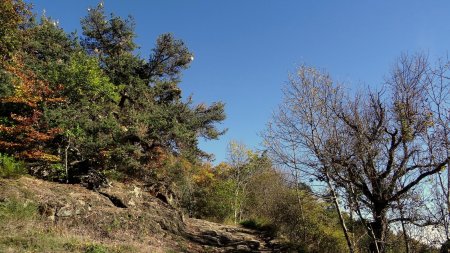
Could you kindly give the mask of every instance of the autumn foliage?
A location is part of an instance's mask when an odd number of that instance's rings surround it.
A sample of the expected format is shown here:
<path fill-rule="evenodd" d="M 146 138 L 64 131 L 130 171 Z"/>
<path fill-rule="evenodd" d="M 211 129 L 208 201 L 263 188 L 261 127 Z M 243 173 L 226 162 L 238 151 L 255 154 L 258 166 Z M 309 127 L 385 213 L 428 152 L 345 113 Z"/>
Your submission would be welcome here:
<path fill-rule="evenodd" d="M 19 59 L 15 59 L 15 64 L 5 67 L 12 76 L 13 84 L 13 91 L 11 96 L 0 98 L 0 152 L 10 154 L 17 158 L 29 161 L 39 161 L 56 162 L 60 158 L 47 151 L 49 145 L 61 131 L 59 128 L 49 128 L 47 123 L 42 120 L 43 113 L 43 109 L 55 103 L 59 103 L 64 101 L 63 99 L 55 96 L 55 91 L 51 89 L 45 81 L 39 80 L 33 72 L 24 68 Z"/>

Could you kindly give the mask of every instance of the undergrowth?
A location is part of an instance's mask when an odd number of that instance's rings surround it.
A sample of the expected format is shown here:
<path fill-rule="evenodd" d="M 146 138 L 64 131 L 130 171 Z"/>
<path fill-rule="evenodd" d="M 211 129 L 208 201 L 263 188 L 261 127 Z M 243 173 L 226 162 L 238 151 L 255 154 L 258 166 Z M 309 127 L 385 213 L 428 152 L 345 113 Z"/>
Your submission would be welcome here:
<path fill-rule="evenodd" d="M 7 155 L 3 154 L 0 153 L 0 178 L 15 178 L 26 173 L 27 171 L 25 166 L 23 162 L 19 161 L 12 157 Z"/>

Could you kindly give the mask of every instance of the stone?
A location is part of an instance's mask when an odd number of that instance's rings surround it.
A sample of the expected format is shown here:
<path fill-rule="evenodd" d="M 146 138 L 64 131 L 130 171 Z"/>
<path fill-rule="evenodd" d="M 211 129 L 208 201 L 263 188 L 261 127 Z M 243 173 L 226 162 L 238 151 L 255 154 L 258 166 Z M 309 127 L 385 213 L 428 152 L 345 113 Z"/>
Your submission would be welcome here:
<path fill-rule="evenodd" d="M 237 245 L 236 249 L 240 251 L 247 252 L 251 252 L 251 249 L 246 245 Z"/>
<path fill-rule="evenodd" d="M 56 216 L 61 217 L 69 217 L 73 215 L 73 211 L 70 206 L 67 205 L 61 208 L 57 211 Z"/>
<path fill-rule="evenodd" d="M 130 192 L 133 193 L 136 198 L 137 198 L 141 197 L 142 193 L 142 191 L 139 187 L 135 186 L 134 185 L 134 190 Z"/>

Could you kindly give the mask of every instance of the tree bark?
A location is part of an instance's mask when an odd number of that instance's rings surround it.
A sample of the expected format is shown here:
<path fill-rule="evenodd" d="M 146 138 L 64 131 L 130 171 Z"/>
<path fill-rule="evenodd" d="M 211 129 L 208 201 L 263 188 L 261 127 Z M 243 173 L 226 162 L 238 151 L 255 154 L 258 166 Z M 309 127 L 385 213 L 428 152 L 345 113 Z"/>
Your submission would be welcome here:
<path fill-rule="evenodd" d="M 300 189 L 300 185 L 298 173 L 298 169 L 297 168 L 294 172 L 294 177 L 296 188 L 296 192 L 297 200 L 298 204 L 299 204 L 302 228 L 301 227 L 302 237 L 305 242 L 306 240 L 306 230 L 304 212 L 303 207 L 303 203 Z"/>
<path fill-rule="evenodd" d="M 349 235 L 348 229 L 347 229 L 344 218 L 343 218 L 341 210 L 338 202 L 337 195 L 331 183 L 331 180 L 329 176 L 328 172 L 326 172 L 326 178 L 327 184 L 332 195 L 333 202 L 337 211 L 340 223 L 341 226 L 345 236 L 348 248 L 350 253 L 354 253 L 355 251 Z"/>
<path fill-rule="evenodd" d="M 234 198 L 234 224 L 237 224 L 238 222 L 238 217 L 240 217 L 241 200 L 238 198 L 240 198 L 239 183 L 238 183 L 235 189 Z"/>
<path fill-rule="evenodd" d="M 65 162 L 64 166 L 65 166 L 66 179 L 66 183 L 69 183 L 69 179 L 68 164 L 68 150 L 70 146 L 70 137 L 69 140 L 65 149 L 65 158 L 64 162 Z"/>
<path fill-rule="evenodd" d="M 372 253 L 385 253 L 386 251 L 386 239 L 387 225 L 386 210 L 387 208 L 383 205 L 380 207 L 375 206 L 374 219 L 374 221 L 370 223 L 370 226 L 373 232 L 374 240 L 369 246 L 369 251 Z"/>
<path fill-rule="evenodd" d="M 405 245 L 405 253 L 409 253 L 410 251 L 409 240 L 406 228 L 406 225 L 404 219 L 404 212 L 403 207 L 400 202 L 401 201 L 397 201 L 400 214 L 402 230 L 403 230 L 403 234 Z"/>

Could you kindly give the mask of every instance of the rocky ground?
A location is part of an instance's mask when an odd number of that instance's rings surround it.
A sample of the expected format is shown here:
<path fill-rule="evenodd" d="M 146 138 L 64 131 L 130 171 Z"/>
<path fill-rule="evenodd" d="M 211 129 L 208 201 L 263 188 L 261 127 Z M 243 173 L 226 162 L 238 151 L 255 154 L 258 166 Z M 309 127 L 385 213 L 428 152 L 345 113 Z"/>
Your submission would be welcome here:
<path fill-rule="evenodd" d="M 181 212 L 155 193 L 147 190 L 145 185 L 113 183 L 107 187 L 97 191 L 89 190 L 79 185 L 58 184 L 28 177 L 12 180 L 0 179 L 0 252 L 156 252 L 281 252 L 278 246 L 264 233 L 236 226 L 224 225 L 197 219 L 184 218 Z"/>
<path fill-rule="evenodd" d="M 225 225 L 198 219 L 187 219 L 186 222 L 188 237 L 191 241 L 202 246 L 205 251 L 216 252 L 282 252 L 280 245 L 276 244 L 274 239 L 265 233 L 262 232 L 244 228 L 240 226 Z"/>

